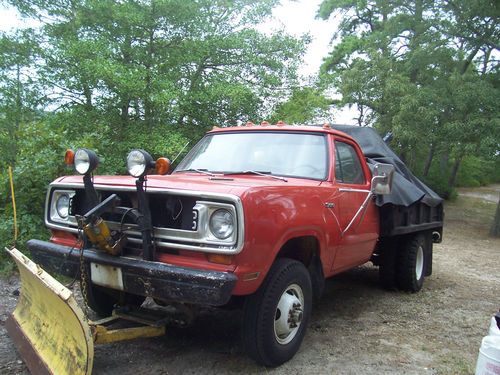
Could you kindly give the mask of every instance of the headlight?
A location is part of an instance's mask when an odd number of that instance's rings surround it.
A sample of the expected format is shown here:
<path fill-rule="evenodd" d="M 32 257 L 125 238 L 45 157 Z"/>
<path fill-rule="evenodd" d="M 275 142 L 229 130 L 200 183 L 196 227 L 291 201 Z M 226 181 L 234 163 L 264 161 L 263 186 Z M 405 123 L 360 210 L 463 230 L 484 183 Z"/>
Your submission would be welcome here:
<path fill-rule="evenodd" d="M 234 228 L 234 218 L 231 212 L 225 209 L 218 209 L 211 215 L 209 224 L 210 230 L 214 236 L 220 239 L 225 239 L 229 237 L 233 234 Z"/>
<path fill-rule="evenodd" d="M 86 149 L 77 149 L 74 155 L 74 166 L 76 171 L 81 174 L 86 174 L 92 172 L 97 166 L 99 161 L 97 155 L 93 151 Z"/>
<path fill-rule="evenodd" d="M 76 220 L 71 211 L 72 200 L 76 193 L 74 190 L 61 190 L 57 189 L 53 190 L 51 196 L 49 200 L 50 204 L 48 208 L 48 218 L 51 222 L 58 223 L 62 223 L 66 225 L 71 225 L 76 224 Z"/>
<path fill-rule="evenodd" d="M 68 194 L 62 194 L 57 198 L 56 205 L 56 209 L 57 213 L 61 218 L 65 219 L 68 217 L 69 213 L 70 203 L 70 199 Z"/>
<path fill-rule="evenodd" d="M 127 167 L 128 173 L 132 176 L 137 178 L 145 175 L 148 171 L 150 169 L 154 166 L 154 162 L 150 154 L 143 150 L 132 150 L 127 157 Z"/>

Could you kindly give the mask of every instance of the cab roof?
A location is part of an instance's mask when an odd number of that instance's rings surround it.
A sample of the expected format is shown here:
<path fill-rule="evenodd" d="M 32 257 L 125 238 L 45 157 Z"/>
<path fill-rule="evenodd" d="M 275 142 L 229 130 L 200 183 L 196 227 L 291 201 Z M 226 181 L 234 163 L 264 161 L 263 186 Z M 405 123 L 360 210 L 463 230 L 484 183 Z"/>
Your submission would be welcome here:
<path fill-rule="evenodd" d="M 266 122 L 259 124 L 254 124 L 250 122 L 240 126 L 220 127 L 214 126 L 212 130 L 206 134 L 210 134 L 232 132 L 243 132 L 250 131 L 248 132 L 262 131 L 285 132 L 301 132 L 331 134 L 344 137 L 353 140 L 353 138 L 344 132 L 333 129 L 332 125 L 328 124 L 318 125 L 288 125 L 278 121 L 278 124 L 272 125 Z"/>

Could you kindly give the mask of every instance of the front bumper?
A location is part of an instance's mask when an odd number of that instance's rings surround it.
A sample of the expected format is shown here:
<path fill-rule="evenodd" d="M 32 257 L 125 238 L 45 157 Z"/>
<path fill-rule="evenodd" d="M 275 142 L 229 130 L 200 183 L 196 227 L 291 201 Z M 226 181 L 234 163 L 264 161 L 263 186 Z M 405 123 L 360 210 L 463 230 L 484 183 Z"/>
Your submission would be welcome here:
<path fill-rule="evenodd" d="M 92 249 L 83 249 L 84 264 L 88 267 L 90 262 L 98 264 L 120 268 L 122 274 L 124 291 L 130 293 L 166 300 L 215 306 L 225 305 L 229 300 L 237 279 L 233 273 L 190 269 L 185 267 L 180 267 L 162 263 L 124 257 L 117 257 Z M 30 240 L 27 244 L 32 256 L 33 260 L 49 272 L 56 273 L 71 277 L 79 277 L 80 261 L 80 250 L 39 240 Z"/>

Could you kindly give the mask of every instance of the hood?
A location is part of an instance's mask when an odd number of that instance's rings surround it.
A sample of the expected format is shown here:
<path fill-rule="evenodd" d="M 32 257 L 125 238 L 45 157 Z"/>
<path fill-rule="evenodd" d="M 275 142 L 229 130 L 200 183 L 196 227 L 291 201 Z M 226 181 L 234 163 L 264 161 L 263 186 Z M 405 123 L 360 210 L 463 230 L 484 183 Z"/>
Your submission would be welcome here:
<path fill-rule="evenodd" d="M 287 178 L 287 182 L 273 178 L 269 176 L 247 175 L 241 175 L 221 176 L 213 177 L 196 173 L 180 173 L 164 176 L 152 175 L 147 178 L 146 186 L 151 188 L 183 190 L 228 194 L 240 196 L 247 190 L 271 187 L 312 186 L 319 186 L 322 181 L 311 180 L 307 179 Z M 136 179 L 130 176 L 94 176 L 93 180 L 95 185 L 100 186 L 128 186 L 134 188 Z M 83 184 L 83 177 L 79 175 L 67 176 L 59 178 L 54 182 L 72 184 L 76 183 Z"/>

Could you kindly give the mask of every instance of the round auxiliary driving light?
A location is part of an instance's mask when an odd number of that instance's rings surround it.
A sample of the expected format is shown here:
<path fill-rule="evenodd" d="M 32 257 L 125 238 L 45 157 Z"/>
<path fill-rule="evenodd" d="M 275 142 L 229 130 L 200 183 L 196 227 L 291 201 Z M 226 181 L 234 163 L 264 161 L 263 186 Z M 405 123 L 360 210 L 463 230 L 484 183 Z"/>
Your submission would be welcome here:
<path fill-rule="evenodd" d="M 130 152 L 127 157 L 127 169 L 129 174 L 134 177 L 138 178 L 143 176 L 147 174 L 149 170 L 153 169 L 155 164 L 150 154 L 143 150 L 137 149 Z"/>
<path fill-rule="evenodd" d="M 74 167 L 77 172 L 83 175 L 84 174 L 90 173 L 97 168 L 99 160 L 95 152 L 83 148 L 79 148 L 81 149 L 77 149 L 74 155 Z"/>

